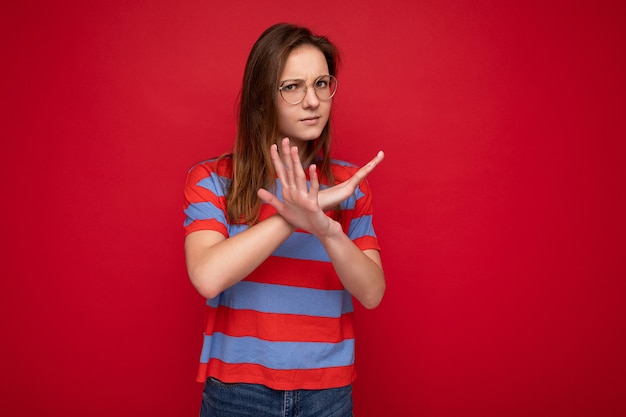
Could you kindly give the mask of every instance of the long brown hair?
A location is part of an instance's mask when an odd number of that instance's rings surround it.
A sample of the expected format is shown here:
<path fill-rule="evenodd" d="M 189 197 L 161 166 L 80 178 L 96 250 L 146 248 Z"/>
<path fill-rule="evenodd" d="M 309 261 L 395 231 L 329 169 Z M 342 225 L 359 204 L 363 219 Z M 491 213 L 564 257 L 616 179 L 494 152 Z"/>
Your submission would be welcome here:
<path fill-rule="evenodd" d="M 233 150 L 233 179 L 226 196 L 228 216 L 232 222 L 244 222 L 250 224 L 258 222 L 261 203 L 256 194 L 259 188 L 272 187 L 275 183 L 275 173 L 270 156 L 270 146 L 275 143 L 279 135 L 277 110 L 275 103 L 279 78 L 289 54 L 295 49 L 303 45 L 311 45 L 317 48 L 324 54 L 331 75 L 336 75 L 339 58 L 338 50 L 326 37 L 313 34 L 309 29 L 291 24 L 279 23 L 267 29 L 255 43 L 249 55 L 245 68 L 239 106 L 237 134 Z M 332 185 L 333 179 L 330 168 L 330 117 L 318 140 L 307 142 L 303 164 L 309 164 L 320 158 L 318 164 L 321 176 Z"/>

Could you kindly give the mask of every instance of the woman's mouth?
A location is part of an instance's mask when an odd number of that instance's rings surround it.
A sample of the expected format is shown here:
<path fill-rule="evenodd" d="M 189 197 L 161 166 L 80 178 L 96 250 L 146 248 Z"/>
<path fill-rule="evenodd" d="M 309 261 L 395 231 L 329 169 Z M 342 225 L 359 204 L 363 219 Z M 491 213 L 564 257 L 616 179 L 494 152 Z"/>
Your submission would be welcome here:
<path fill-rule="evenodd" d="M 304 118 L 300 120 L 300 121 L 306 125 L 315 125 L 319 122 L 320 118 L 320 116 L 312 116 L 310 117 Z"/>

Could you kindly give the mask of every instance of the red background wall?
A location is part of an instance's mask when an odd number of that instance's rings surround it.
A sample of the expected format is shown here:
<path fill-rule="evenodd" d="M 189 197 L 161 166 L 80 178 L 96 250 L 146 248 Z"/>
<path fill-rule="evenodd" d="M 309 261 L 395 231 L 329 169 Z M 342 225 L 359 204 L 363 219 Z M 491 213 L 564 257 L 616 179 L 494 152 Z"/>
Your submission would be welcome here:
<path fill-rule="evenodd" d="M 198 415 L 201 385 L 193 381 L 201 346 L 203 301 L 187 281 L 182 250 L 182 188 L 187 169 L 196 162 L 229 149 L 234 133 L 234 107 L 246 55 L 261 31 L 277 21 L 293 21 L 329 35 L 345 52 L 335 112 L 335 155 L 361 165 L 382 148 L 388 157 L 369 179 L 375 194 L 375 222 L 382 246 L 389 288 L 382 306 L 373 311 L 357 310 L 359 378 L 354 387 L 357 416 L 617 416 L 626 414 L 625 262 L 624 129 L 626 11 L 622 2 L 383 1 L 319 2 L 186 1 L 13 2 L 2 10 L 3 90 L 1 175 L 4 212 L 2 234 L 0 414 L 14 416 L 173 416 Z"/>

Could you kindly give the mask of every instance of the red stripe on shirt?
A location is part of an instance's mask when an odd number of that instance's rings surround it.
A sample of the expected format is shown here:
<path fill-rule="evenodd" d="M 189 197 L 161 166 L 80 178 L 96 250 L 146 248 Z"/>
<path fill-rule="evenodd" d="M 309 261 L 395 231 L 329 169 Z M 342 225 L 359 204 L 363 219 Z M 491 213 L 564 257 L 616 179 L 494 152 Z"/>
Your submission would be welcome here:
<path fill-rule="evenodd" d="M 207 230 L 212 230 L 217 231 L 221 233 L 226 237 L 228 237 L 228 232 L 225 226 L 220 222 L 214 219 L 210 219 L 206 220 L 195 220 L 189 225 L 185 228 L 185 237 L 191 233 L 196 231 Z"/>
<path fill-rule="evenodd" d="M 362 250 L 374 249 L 375 250 L 381 250 L 377 240 L 375 237 L 369 236 L 362 236 L 362 237 L 354 239 L 354 241 L 353 241 L 357 247 Z"/>
<path fill-rule="evenodd" d="M 340 387 L 349 385 L 356 379 L 356 373 L 353 365 L 341 367 L 311 369 L 301 370 L 276 370 L 253 364 L 229 364 L 216 359 L 211 359 L 208 364 L 200 364 L 197 378 L 197 382 L 204 382 L 210 376 L 226 383 L 244 383 L 261 384 L 277 390 L 312 389 L 324 389 L 329 387 Z"/>
<path fill-rule="evenodd" d="M 297 286 L 297 287 L 329 290 L 343 290 L 344 288 L 335 271 L 331 263 L 312 260 L 301 260 L 270 256 L 251 273 L 245 280 L 248 281 L 280 285 Z"/>
<path fill-rule="evenodd" d="M 310 342 L 337 343 L 354 338 L 353 321 L 353 313 L 347 313 L 338 318 L 319 317 L 259 312 L 251 310 L 237 310 L 222 306 L 215 308 L 207 306 L 205 334 L 210 336 L 214 333 L 222 333 L 230 336 L 239 337 L 250 336 L 269 341 Z"/>

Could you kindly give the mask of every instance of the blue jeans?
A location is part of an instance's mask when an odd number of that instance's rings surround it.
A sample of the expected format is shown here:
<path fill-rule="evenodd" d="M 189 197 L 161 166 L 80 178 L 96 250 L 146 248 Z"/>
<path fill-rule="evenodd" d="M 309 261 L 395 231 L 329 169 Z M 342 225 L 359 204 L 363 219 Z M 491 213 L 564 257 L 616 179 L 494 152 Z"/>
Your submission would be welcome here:
<path fill-rule="evenodd" d="M 319 390 L 304 390 L 284 391 L 274 390 L 262 385 L 250 384 L 227 384 L 213 378 L 208 378 L 203 391 L 200 417 L 241 417 L 245 416 L 254 417 L 352 417 L 352 389 L 351 385 L 345 387 Z"/>

